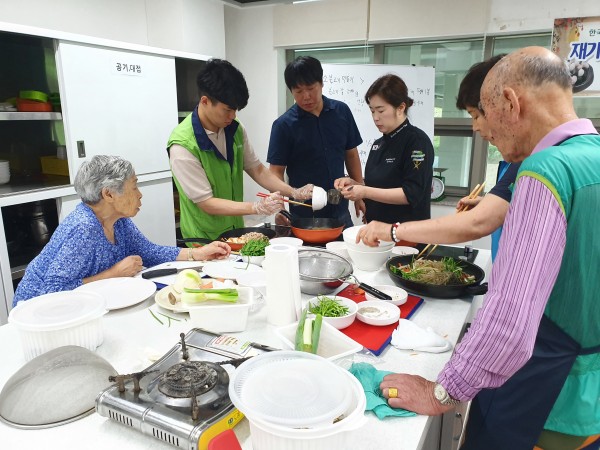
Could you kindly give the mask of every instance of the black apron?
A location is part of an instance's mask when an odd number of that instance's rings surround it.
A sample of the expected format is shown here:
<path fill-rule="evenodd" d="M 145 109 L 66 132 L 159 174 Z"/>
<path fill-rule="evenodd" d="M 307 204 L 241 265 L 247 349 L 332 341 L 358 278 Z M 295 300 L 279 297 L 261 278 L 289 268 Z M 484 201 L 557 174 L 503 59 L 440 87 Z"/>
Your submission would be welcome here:
<path fill-rule="evenodd" d="M 578 355 L 600 353 L 600 345 L 584 349 L 574 340 L 548 318 L 544 315 L 541 321 L 532 355 L 528 362 L 499 388 L 482 390 L 472 402 L 465 434 L 465 441 L 460 450 L 532 450 L 537 442 L 545 423 L 575 361 Z"/>

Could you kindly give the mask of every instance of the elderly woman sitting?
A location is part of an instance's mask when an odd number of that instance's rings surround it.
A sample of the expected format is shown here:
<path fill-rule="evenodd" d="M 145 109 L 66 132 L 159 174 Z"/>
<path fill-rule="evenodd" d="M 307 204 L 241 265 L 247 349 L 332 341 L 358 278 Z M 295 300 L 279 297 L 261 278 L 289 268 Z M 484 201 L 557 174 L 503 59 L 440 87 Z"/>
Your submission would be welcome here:
<path fill-rule="evenodd" d="M 223 242 L 214 242 L 203 247 L 182 249 L 175 247 L 156 245 L 145 238 L 130 218 L 135 216 L 140 208 L 142 195 L 137 186 L 137 178 L 131 163 L 117 156 L 98 155 L 83 163 L 76 176 L 74 186 L 82 201 L 57 228 L 48 243 L 41 252 L 28 266 L 24 276 L 16 290 L 13 304 L 42 294 L 73 289 L 83 284 L 107 278 L 135 276 L 144 266 L 151 266 L 174 260 L 203 260 L 228 257 L 231 248 Z"/>

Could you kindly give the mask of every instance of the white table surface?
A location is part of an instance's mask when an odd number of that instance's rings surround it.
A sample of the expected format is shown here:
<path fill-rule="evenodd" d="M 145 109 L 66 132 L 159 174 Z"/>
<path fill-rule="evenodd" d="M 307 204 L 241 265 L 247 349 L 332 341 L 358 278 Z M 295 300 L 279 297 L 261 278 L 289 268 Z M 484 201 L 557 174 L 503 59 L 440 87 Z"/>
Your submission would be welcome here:
<path fill-rule="evenodd" d="M 112 364 L 119 373 L 129 373 L 139 371 L 150 365 L 152 358 L 160 357 L 179 341 L 179 333 L 188 331 L 192 326 L 190 321 L 172 322 L 170 327 L 158 323 L 148 311 L 149 306 L 157 307 L 151 298 L 135 306 L 109 312 L 104 319 L 104 342 L 97 350 L 98 354 Z M 36 448 L 55 449 L 170 449 L 174 447 L 94 413 L 76 422 L 58 427 L 39 430 L 21 430 L 0 423 L 1 448 L 9 449 L 32 449 Z M 402 449 L 418 449 L 422 447 L 433 419 L 426 416 L 378 419 L 373 413 L 367 412 L 367 424 L 352 433 L 353 448 Z M 466 320 L 471 317 L 471 299 L 426 299 L 410 320 L 423 327 L 429 327 L 455 344 Z M 379 357 L 357 355 L 353 360 L 372 363 L 377 369 L 418 374 L 433 381 L 450 357 L 452 352 L 437 354 L 403 351 L 389 346 Z M 18 331 L 13 325 L 9 324 L 0 327 L 0 386 L 4 386 L 7 380 L 25 364 Z M 264 307 L 258 311 L 250 314 L 247 329 L 242 333 L 226 333 L 240 336 L 245 339 L 284 349 L 283 344 L 273 332 L 274 327 L 266 323 L 266 312 Z M 374 272 L 354 271 L 360 281 L 372 285 L 392 283 L 385 270 Z M 245 418 L 234 430 L 244 450 L 252 449 L 248 422 Z M 475 263 L 488 272 L 491 265 L 490 251 L 480 250 Z M 350 360 L 344 359 L 340 364 L 349 364 Z"/>

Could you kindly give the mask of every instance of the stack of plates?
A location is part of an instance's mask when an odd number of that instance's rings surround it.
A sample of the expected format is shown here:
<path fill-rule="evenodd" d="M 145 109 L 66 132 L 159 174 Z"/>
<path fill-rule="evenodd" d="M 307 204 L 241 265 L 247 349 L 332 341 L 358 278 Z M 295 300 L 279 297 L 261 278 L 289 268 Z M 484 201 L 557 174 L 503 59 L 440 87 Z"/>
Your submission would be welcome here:
<path fill-rule="evenodd" d="M 0 184 L 5 184 L 9 182 L 10 178 L 10 172 L 9 161 L 4 160 L 0 160 Z"/>

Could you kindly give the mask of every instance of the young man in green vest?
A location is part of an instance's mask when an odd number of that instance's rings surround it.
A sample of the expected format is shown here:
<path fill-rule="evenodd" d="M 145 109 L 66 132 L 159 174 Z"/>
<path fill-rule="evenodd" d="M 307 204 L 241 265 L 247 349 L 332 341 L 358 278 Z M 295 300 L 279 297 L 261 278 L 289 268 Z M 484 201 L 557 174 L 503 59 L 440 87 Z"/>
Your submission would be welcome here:
<path fill-rule="evenodd" d="M 299 200 L 311 199 L 313 185 L 307 185 L 295 190 L 271 173 L 259 160 L 254 151 L 243 126 L 236 118 L 236 113 L 247 105 L 249 94 L 243 74 L 227 61 L 218 59 L 210 59 L 196 78 L 200 99 L 198 107 L 173 130 L 167 145 L 173 177 L 179 193 L 181 218 L 180 223 L 183 238 L 198 237 L 214 239 L 227 230 L 244 227 L 243 216 L 252 214 L 271 215 L 283 209 L 283 195 Z M 243 202 L 243 175 L 244 171 L 262 187 L 272 192 L 270 196 L 254 202 Z"/>

